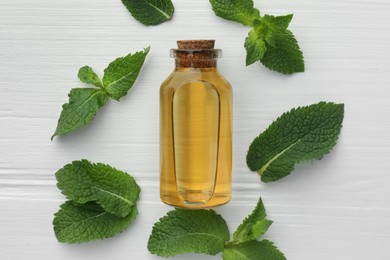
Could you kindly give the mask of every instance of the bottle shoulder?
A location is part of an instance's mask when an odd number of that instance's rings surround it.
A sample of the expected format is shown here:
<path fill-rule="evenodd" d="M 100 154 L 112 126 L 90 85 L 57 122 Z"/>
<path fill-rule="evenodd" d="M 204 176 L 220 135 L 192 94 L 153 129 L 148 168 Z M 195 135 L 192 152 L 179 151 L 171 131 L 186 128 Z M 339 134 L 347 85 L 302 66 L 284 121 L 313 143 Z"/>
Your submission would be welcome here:
<path fill-rule="evenodd" d="M 201 81 L 210 83 L 215 86 L 218 91 L 231 91 L 231 85 L 216 68 L 211 69 L 198 69 L 174 70 L 161 85 L 160 89 L 163 91 L 167 89 L 174 90 L 180 86 L 186 83 L 193 81 Z"/>
<path fill-rule="evenodd" d="M 170 85 L 170 83 L 174 77 L 175 76 L 173 71 L 165 80 L 161 83 L 160 88 L 161 89 L 165 88 Z"/>

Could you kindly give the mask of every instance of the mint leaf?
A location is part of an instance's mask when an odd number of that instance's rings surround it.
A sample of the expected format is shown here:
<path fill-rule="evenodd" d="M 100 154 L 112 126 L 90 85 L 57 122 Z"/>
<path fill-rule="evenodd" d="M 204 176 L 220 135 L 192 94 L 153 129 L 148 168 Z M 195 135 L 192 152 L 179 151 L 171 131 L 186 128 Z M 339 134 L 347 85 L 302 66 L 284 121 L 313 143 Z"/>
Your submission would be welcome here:
<path fill-rule="evenodd" d="M 67 198 L 80 204 L 94 201 L 100 205 L 106 211 L 120 217 L 126 217 L 133 209 L 139 198 L 140 189 L 133 178 L 129 175 L 121 171 L 115 169 L 107 165 L 99 163 L 94 164 L 82 159 L 81 161 L 76 161 L 66 165 L 61 169 L 56 172 L 56 177 L 58 182 L 57 186 Z"/>
<path fill-rule="evenodd" d="M 103 83 L 110 97 L 118 101 L 121 97 L 125 96 L 136 80 L 145 60 L 146 57 L 150 49 L 150 46 L 143 51 L 134 53 L 135 54 L 129 54 L 125 57 L 119 58 L 109 64 L 109 65 L 104 71 Z"/>
<path fill-rule="evenodd" d="M 56 213 L 53 222 L 55 234 L 59 242 L 72 243 L 79 243 L 112 237 L 126 229 L 135 219 L 138 213 L 136 207 L 134 206 L 126 217 L 122 218 L 111 214 L 105 211 L 100 206 L 93 202 L 88 203 L 83 205 L 79 205 L 70 201 L 68 201 L 60 206 L 60 210 Z"/>
<path fill-rule="evenodd" d="M 243 243 L 233 245 L 226 248 L 223 253 L 223 259 L 226 260 L 287 260 L 283 253 L 279 251 L 277 247 L 273 245 L 273 243 L 267 240 L 263 240 L 261 241 L 250 241 Z"/>
<path fill-rule="evenodd" d="M 167 257 L 190 252 L 197 253 L 201 253 L 213 255 L 223 251 L 225 243 L 229 240 L 229 231 L 224 219 L 212 210 L 195 210 L 175 209 L 162 218 L 154 226 L 148 242 L 148 248 L 150 252 L 159 256 Z"/>
<path fill-rule="evenodd" d="M 154 226 L 148 244 L 148 248 L 151 253 L 164 257 L 169 257 L 185 253 L 201 253 L 215 255 L 223 251 L 223 259 L 228 260 L 252 259 L 261 260 L 282 260 L 286 259 L 282 253 L 268 240 L 258 241 L 256 239 L 267 231 L 272 222 L 266 219 L 266 211 L 260 197 L 258 203 L 254 210 L 237 229 L 233 236 L 234 240 L 229 243 L 229 230 L 223 218 L 212 210 L 195 210 L 175 209 L 159 220 Z"/>
<path fill-rule="evenodd" d="M 320 103 L 294 109 L 282 115 L 267 128 L 263 133 L 256 137 L 250 146 L 247 156 L 247 164 L 250 169 L 259 173 L 263 182 L 271 182 L 289 175 L 293 170 L 295 164 L 306 160 L 320 159 L 329 152 L 335 145 L 341 130 L 344 114 L 344 105 L 327 102 L 320 102 Z"/>
<path fill-rule="evenodd" d="M 266 43 L 263 36 L 262 35 L 256 28 L 254 28 L 249 32 L 248 36 L 245 41 L 245 46 L 247 53 L 246 60 L 246 64 L 247 66 L 252 64 L 257 61 L 260 61 L 263 57 L 267 50 Z M 261 21 L 259 20 L 255 20 L 255 23 L 261 23 Z"/>
<path fill-rule="evenodd" d="M 290 74 L 298 72 L 303 72 L 305 69 L 304 64 L 304 60 L 303 55 L 300 49 L 297 41 L 291 31 L 287 30 L 283 31 L 276 31 L 266 37 L 266 43 L 267 51 L 260 60 L 263 65 L 271 70 L 273 70 L 285 74 Z"/>
<path fill-rule="evenodd" d="M 108 99 L 107 95 L 103 90 L 92 88 L 75 88 L 70 91 L 69 96 L 69 102 L 63 105 L 63 109 L 59 118 L 56 130 L 51 139 L 52 139 L 56 136 L 64 135 L 72 131 L 82 127 L 86 125 L 93 120 L 97 112 L 101 107 L 105 105 Z"/>
<path fill-rule="evenodd" d="M 80 80 L 82 82 L 93 85 L 100 88 L 104 88 L 103 87 L 102 83 L 98 75 L 94 72 L 92 68 L 88 66 L 83 66 L 85 67 L 80 68 L 78 73 L 78 77 Z"/>
<path fill-rule="evenodd" d="M 286 30 L 288 27 L 293 17 L 293 14 L 289 14 L 284 16 L 279 16 L 265 15 L 261 18 L 262 22 L 263 22 L 269 26 L 272 30 Z"/>
<path fill-rule="evenodd" d="M 272 221 L 266 219 L 266 212 L 261 198 L 260 197 L 256 207 L 253 211 L 243 222 L 237 229 L 233 235 L 234 242 L 244 242 L 250 240 L 255 240 L 265 233 L 271 225 Z"/>
<path fill-rule="evenodd" d="M 252 26 L 255 18 L 260 18 L 260 13 L 258 9 L 254 8 L 253 0 L 210 0 L 212 8 L 216 15 L 224 19 L 229 20 L 235 21 L 244 25 Z"/>
<path fill-rule="evenodd" d="M 148 47 L 143 51 L 135 53 L 134 55 L 130 54 L 122 58 L 118 58 L 107 67 L 103 79 L 103 85 L 97 74 L 93 71 L 91 67 L 87 66 L 80 68 L 78 75 L 79 79 L 84 83 L 91 84 L 99 88 L 76 88 L 71 90 L 69 96 L 69 102 L 63 105 L 63 109 L 60 116 L 55 133 L 51 136 L 52 141 L 55 136 L 61 136 L 87 125 L 95 117 L 98 110 L 107 103 L 109 97 L 117 100 L 126 95 L 128 91 L 133 85 L 143 65 L 146 56 L 151 48 Z"/>
<path fill-rule="evenodd" d="M 174 11 L 174 7 L 171 0 L 122 0 L 122 2 L 126 7 L 134 18 L 145 25 L 157 25 L 171 19 L 173 15 Z"/>

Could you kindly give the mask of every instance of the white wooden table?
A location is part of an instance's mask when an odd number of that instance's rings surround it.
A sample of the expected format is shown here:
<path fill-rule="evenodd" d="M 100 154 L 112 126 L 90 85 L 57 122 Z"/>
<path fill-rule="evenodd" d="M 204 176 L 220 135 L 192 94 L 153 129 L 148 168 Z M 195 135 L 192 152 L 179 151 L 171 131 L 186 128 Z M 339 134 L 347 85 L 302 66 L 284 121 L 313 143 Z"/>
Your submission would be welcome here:
<path fill-rule="evenodd" d="M 243 43 L 249 28 L 215 17 L 207 0 L 191 1 L 174 0 L 176 11 L 173 20 L 156 27 L 145 27 L 134 20 L 119 0 L 72 0 L 64 1 L 42 0 L 1 0 L 0 5 L 0 252 L 0 260 L 83 259 L 159 259 L 148 252 L 146 245 L 153 223 L 171 209 L 159 201 L 159 112 L 158 101 L 159 85 L 173 69 L 173 61 L 168 56 L 169 49 L 175 46 L 176 39 L 214 38 L 225 53 L 219 64 L 220 70 L 234 87 L 234 197 L 230 204 L 217 209 L 226 219 L 232 232 L 254 207 L 259 196 L 263 197 L 270 219 L 275 221 L 265 237 L 274 241 L 290 260 L 368 259 L 379 260 L 390 259 L 390 44 L 390 2 L 386 0 L 337 0 L 319 1 L 301 0 L 255 1 L 262 12 L 276 15 L 295 13 L 291 28 L 299 41 L 306 58 L 306 73 L 284 76 L 267 70 L 259 64 L 246 67 Z M 135 223 L 125 232 L 112 239 L 78 245 L 68 245 L 57 243 L 51 224 L 54 214 L 64 199 L 55 185 L 55 171 L 71 161 L 84 158 L 106 163 L 132 174 L 143 189 L 139 205 L 140 213 Z M 281 113 L 297 106 L 315 103 L 322 100 L 346 103 L 346 111 L 343 130 L 336 148 L 324 160 L 300 164 L 293 174 L 275 183 L 262 184 L 257 176 L 246 168 L 245 157 L 250 142 Z M 88 64 L 100 73 L 115 58 L 148 46 L 153 47 L 138 81 L 127 97 L 119 103 L 110 102 L 90 125 L 68 136 L 50 141 L 63 103 L 67 102 L 67 93 L 71 88 L 82 86 L 76 76 L 78 69 Z M 184 255 L 176 259 L 220 259 L 220 256 Z"/>

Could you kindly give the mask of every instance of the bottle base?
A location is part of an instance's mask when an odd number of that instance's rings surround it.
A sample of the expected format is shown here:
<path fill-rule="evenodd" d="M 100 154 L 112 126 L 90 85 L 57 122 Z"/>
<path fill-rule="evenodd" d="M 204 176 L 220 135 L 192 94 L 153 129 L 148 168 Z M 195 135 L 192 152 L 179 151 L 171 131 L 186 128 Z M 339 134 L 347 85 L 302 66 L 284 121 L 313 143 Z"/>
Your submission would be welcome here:
<path fill-rule="evenodd" d="M 191 209 L 205 209 L 219 206 L 223 205 L 227 203 L 231 200 L 231 194 L 218 194 L 214 193 L 210 200 L 204 201 L 189 201 L 180 199 L 180 195 L 176 193 L 171 193 L 173 194 L 160 194 L 161 201 L 166 204 L 172 206 L 180 208 Z"/>

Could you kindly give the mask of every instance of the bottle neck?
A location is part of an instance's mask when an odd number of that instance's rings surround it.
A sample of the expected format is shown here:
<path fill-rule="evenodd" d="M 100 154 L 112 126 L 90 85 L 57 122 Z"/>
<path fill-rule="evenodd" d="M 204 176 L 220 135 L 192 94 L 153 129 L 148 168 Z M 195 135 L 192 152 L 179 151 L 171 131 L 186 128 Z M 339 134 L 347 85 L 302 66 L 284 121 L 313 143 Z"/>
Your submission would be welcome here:
<path fill-rule="evenodd" d="M 216 59 L 190 59 L 180 58 L 176 58 L 175 61 L 175 67 L 178 68 L 215 68 L 217 67 L 217 63 Z"/>
<path fill-rule="evenodd" d="M 175 58 L 175 64 L 176 68 L 217 68 L 217 59 L 220 54 L 220 50 L 212 49 L 189 50 L 179 49 L 173 49 L 170 56 Z"/>

